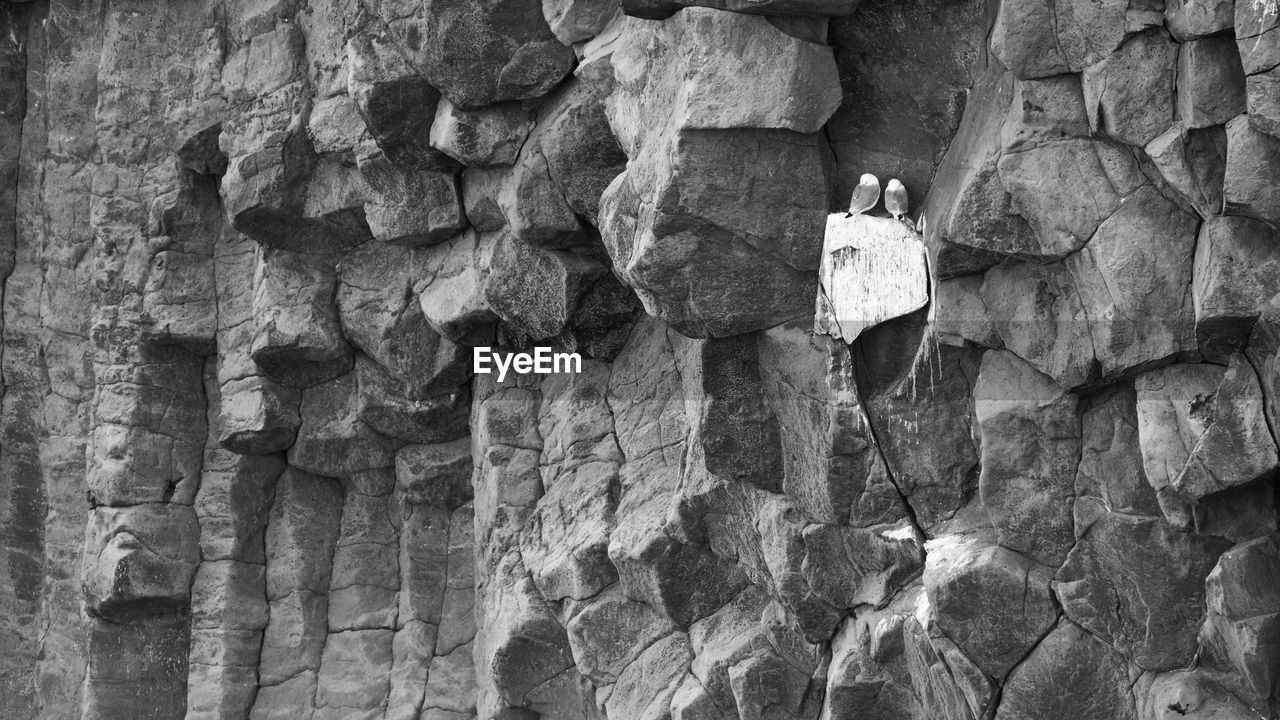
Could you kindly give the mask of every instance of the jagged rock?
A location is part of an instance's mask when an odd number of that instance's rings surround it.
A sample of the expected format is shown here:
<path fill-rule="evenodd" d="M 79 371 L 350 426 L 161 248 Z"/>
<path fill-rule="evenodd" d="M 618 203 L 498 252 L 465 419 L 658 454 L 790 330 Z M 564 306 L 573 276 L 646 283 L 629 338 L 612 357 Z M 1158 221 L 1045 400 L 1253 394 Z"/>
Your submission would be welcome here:
<path fill-rule="evenodd" d="M 958 720 L 986 717 L 993 706 L 995 687 L 989 678 L 960 651 L 958 647 L 933 625 L 927 613 L 918 613 L 904 621 L 903 638 L 913 692 L 919 700 L 920 709 L 931 717 Z"/>
<path fill-rule="evenodd" d="M 398 49 L 422 77 L 460 107 L 475 108 L 504 101 L 540 97 L 556 86 L 572 68 L 573 53 L 555 39 L 543 18 L 541 3 L 536 0 L 499 0 L 478 5 L 460 0 L 433 0 L 423 5 L 396 0 L 380 4 L 380 13 Z"/>
<path fill-rule="evenodd" d="M 688 664 L 692 657 L 688 635 L 682 632 L 674 632 L 650 645 L 620 674 L 604 704 L 610 717 L 659 718 L 665 715 L 680 681 L 686 672 Z"/>
<path fill-rule="evenodd" d="M 1245 357 L 1236 355 L 1217 389 L 1208 412 L 1208 425 L 1191 451 L 1186 464 L 1172 480 L 1172 487 L 1182 496 L 1196 501 L 1213 493 L 1252 482 L 1271 473 L 1280 462 L 1275 441 L 1267 425 L 1262 394 L 1257 374 Z"/>
<path fill-rule="evenodd" d="M 1082 85 L 1091 129 L 1131 145 L 1143 146 L 1166 130 L 1174 119 L 1175 58 L 1179 61 L 1177 69 L 1177 100 L 1182 119 L 1190 128 L 1216 124 L 1205 120 L 1213 116 L 1212 100 L 1206 96 L 1215 89 L 1207 78 L 1182 74 L 1197 70 L 1206 74 L 1210 71 L 1217 47 L 1192 43 L 1182 47 L 1180 57 L 1178 47 L 1163 29 L 1154 29 L 1131 35 L 1117 49 L 1098 63 L 1085 68 L 1082 75 Z"/>
<path fill-rule="evenodd" d="M 381 244 L 372 243 L 346 255 L 338 264 L 337 310 L 344 336 L 397 380 L 404 384 L 403 392 L 411 399 L 424 399 L 431 396 L 455 392 L 469 379 L 471 372 L 467 350 L 440 336 L 429 324 L 413 293 L 416 272 L 420 266 L 417 255 L 409 250 Z"/>
<path fill-rule="evenodd" d="M 850 14 L 859 4 L 859 0 L 622 0 L 622 8 L 628 15 L 649 19 L 664 19 L 687 7 L 705 7 L 728 11 L 770 15 L 785 15 L 827 17 L 837 17 Z"/>
<path fill-rule="evenodd" d="M 1163 179 L 1203 217 L 1220 214 L 1223 206 L 1222 199 L 1226 152 L 1226 138 L 1224 129 L 1219 127 L 1189 130 L 1180 120 L 1164 133 L 1150 142 L 1144 149 Z"/>
<path fill-rule="evenodd" d="M 301 395 L 297 389 L 281 385 L 264 376 L 253 376 L 240 380 L 229 381 L 221 390 L 221 422 L 219 441 L 225 447 L 238 453 L 265 454 L 284 450 L 293 444 L 300 421 L 298 410 Z"/>
<path fill-rule="evenodd" d="M 461 345 L 478 345 L 492 342 L 493 327 L 499 319 L 489 305 L 484 291 L 490 261 L 496 242 L 494 236 L 484 237 L 471 231 L 431 249 L 424 258 L 428 278 L 420 285 L 416 285 L 421 309 L 428 322 L 441 336 Z"/>
<path fill-rule="evenodd" d="M 366 127 L 355 103 L 348 95 L 342 94 L 327 98 L 316 103 L 312 110 L 307 126 L 315 151 L 320 154 L 352 151 L 368 137 Z"/>
<path fill-rule="evenodd" d="M 996 318 L 992 323 L 999 344 L 1018 355 L 1065 387 L 1077 387 L 1090 381 L 1097 371 L 1088 315 L 1071 274 L 1058 265 L 1041 266 L 1028 263 L 1005 263 L 989 270 L 981 279 L 979 294 L 984 311 Z"/>
<path fill-rule="evenodd" d="M 296 387 L 304 387 L 331 379 L 349 370 L 353 362 L 351 349 L 341 334 L 338 315 L 334 302 L 336 279 L 332 265 L 323 258 L 285 251 L 265 250 L 254 278 L 253 316 L 256 329 L 252 341 L 251 352 L 253 360 L 263 373 L 280 383 Z"/>
<path fill-rule="evenodd" d="M 1233 26 L 1234 20 L 1234 3 L 1227 0 L 1172 0 L 1165 5 L 1165 17 L 1168 28 L 1180 42 L 1212 35 Z"/>
<path fill-rule="evenodd" d="M 932 270 L 941 278 L 981 271 L 1000 261 L 1001 256 L 994 253 L 1033 257 L 1038 255 L 1038 239 L 1024 218 L 1018 214 L 998 172 L 1002 145 L 1001 128 L 1016 96 L 1030 93 L 1041 101 L 1023 106 L 1053 107 L 1057 104 L 1042 101 L 1062 93 L 1075 100 L 1064 104 L 1080 113 L 1079 122 L 1085 125 L 1078 77 L 1064 76 L 1038 83 L 1015 83 L 1009 72 L 992 67 L 975 84 L 971 91 L 970 111 L 966 112 L 946 153 L 938 167 L 936 178 L 926 198 L 923 214 L 926 218 L 924 236 L 931 249 Z M 939 300 L 939 313 L 947 312 L 948 304 Z M 1050 93 L 1045 99 L 1038 98 L 1043 91 Z"/>
<path fill-rule="evenodd" d="M 457 176 L 450 171 L 405 169 L 395 166 L 382 152 L 361 156 L 358 165 L 362 177 L 370 187 L 370 196 L 364 206 L 365 215 L 374 239 L 389 244 L 415 248 L 436 244 L 456 235 L 467 227 Z"/>
<path fill-rule="evenodd" d="M 1075 531 L 1078 538 L 1102 513 L 1109 512 L 1158 517 L 1161 511 L 1155 490 L 1145 477 L 1143 449 L 1139 437 L 1138 394 L 1132 386 L 1122 385 L 1092 398 L 1082 417 L 1082 449 L 1076 482 Z"/>
<path fill-rule="evenodd" d="M 1224 369 L 1216 365 L 1178 365 L 1142 374 L 1135 381 L 1137 399 L 1138 431 L 1146 479 L 1155 490 L 1165 517 L 1175 528 L 1189 528 L 1193 521 L 1187 503 L 1175 493 L 1172 484 L 1185 466 L 1188 458 L 1212 420 L 1212 399 L 1223 378 Z"/>
<path fill-rule="evenodd" d="M 457 167 L 453 159 L 430 146 L 430 131 L 441 93 L 412 68 L 393 39 L 383 35 L 357 34 L 348 41 L 347 50 L 349 70 L 347 90 L 372 137 L 394 163 L 407 170 L 450 170 Z"/>
<path fill-rule="evenodd" d="M 1142 676 L 1133 689 L 1137 700 L 1140 720 L 1251 720 L 1257 717 L 1257 713 L 1207 677 L 1203 670 L 1175 671 L 1154 676 L 1147 674 Z"/>
<path fill-rule="evenodd" d="M 488 306 L 499 318 L 535 340 L 555 337 L 564 330 L 582 292 L 595 276 L 604 270 L 593 259 L 575 253 L 542 249 L 503 233 L 494 245 L 483 293 Z"/>
<path fill-rule="evenodd" d="M 1073 544 L 1070 500 L 1073 496 L 1081 436 L 1076 397 L 1063 391 L 1057 384 L 1008 351 L 993 350 L 986 353 L 972 394 L 980 439 L 981 471 L 979 486 L 983 503 L 999 533 L 1000 543 L 1052 568 L 1059 565 Z"/>
<path fill-rule="evenodd" d="M 1185 42 L 1179 49 L 1177 76 L 1178 115 L 1188 128 L 1201 128 L 1226 123 L 1245 110 L 1244 76 L 1235 42 L 1230 38 L 1218 36 Z"/>
<path fill-rule="evenodd" d="M 331 477 L 342 477 L 355 471 L 394 466 L 394 447 L 392 442 L 361 420 L 357 373 L 349 373 L 336 379 L 303 390 L 301 406 L 302 423 L 295 443 L 288 451 L 290 464 L 306 471 Z"/>
<path fill-rule="evenodd" d="M 1162 520 L 1109 513 L 1100 517 L 1078 541 L 1057 575 L 1053 586 L 1067 616 L 1146 670 L 1163 670 L 1187 665 L 1196 649 L 1195 635 L 1204 603 L 1204 580 L 1229 543 L 1219 538 L 1185 534 L 1170 529 Z"/>
<path fill-rule="evenodd" d="M 514 164 L 522 146 L 534 126 L 530 112 L 521 104 L 511 103 L 470 110 L 459 109 L 445 97 L 437 105 L 430 135 L 431 146 L 443 152 L 468 167 L 485 167 Z"/>
<path fill-rule="evenodd" d="M 938 626 L 984 673 L 998 679 L 1004 678 L 1057 622 L 1058 612 L 1050 594 L 1051 570 L 1007 549 L 968 538 L 949 536 L 930 541 L 926 546 L 926 560 L 923 578 L 926 593 Z M 982 597 L 982 603 L 973 603 L 974 597 Z"/>
<path fill-rule="evenodd" d="M 1259 131 L 1251 126 L 1248 115 L 1241 115 L 1227 123 L 1227 153 L 1224 193 L 1225 206 L 1228 212 L 1253 217 L 1273 224 L 1280 223 L 1280 191 L 1275 184 L 1265 180 L 1280 172 L 1280 139 Z"/>
<path fill-rule="evenodd" d="M 1266 302 L 1280 290 L 1280 245 L 1276 233 L 1266 224 L 1249 218 L 1233 216 L 1221 216 L 1207 219 L 1201 228 L 1196 249 L 1193 296 L 1196 318 L 1196 333 L 1201 352 L 1207 360 L 1226 362 L 1233 353 L 1243 349 L 1251 329 Z"/>
<path fill-rule="evenodd" d="M 620 0 L 542 0 L 543 15 L 552 32 L 561 43 L 568 45 L 588 40 L 603 31 L 620 9 Z"/>
<path fill-rule="evenodd" d="M 609 64 L 610 91 L 605 105 L 610 124 L 631 160 L 628 171 L 612 182 L 601 200 L 600 230 L 618 273 L 637 293 L 647 310 L 691 336 L 722 336 L 770 326 L 805 313 L 813 295 L 812 269 L 817 266 L 821 219 L 827 210 L 825 171 L 817 138 L 798 134 L 814 132 L 834 110 L 839 99 L 834 66 L 824 48 L 782 33 L 762 18 L 692 8 L 660 23 L 627 22 L 621 40 L 589 61 Z M 717 56 L 717 62 L 704 62 L 695 47 L 750 46 L 750 56 Z M 724 77 L 749 78 L 750 95 L 723 96 Z M 637 82 L 645 68 L 655 68 L 666 79 Z M 731 191 L 712 176 L 746 178 Z M 756 238 L 775 238 L 766 253 Z M 683 76 L 688 90 L 672 97 Z M 660 122 L 651 129 L 641 125 L 651 117 Z M 778 93 L 793 97 L 779 103 Z"/>
<path fill-rule="evenodd" d="M 1000 178 L 1012 198 L 1013 206 L 1030 224 L 1038 241 L 1034 254 L 1043 259 L 1058 259 L 1079 249 L 1093 236 L 1098 227 L 1120 207 L 1123 198 L 1139 188 L 1145 182 L 1130 153 L 1109 142 L 1067 136 L 1040 140 L 1028 139 L 1007 143 L 997 166 Z"/>
<path fill-rule="evenodd" d="M 189 506 L 166 504 L 148 504 L 130 508 L 96 508 L 90 512 L 85 535 L 85 563 L 82 571 L 86 611 L 95 617 L 116 621 L 138 614 L 159 614 L 182 605 L 189 600 L 192 580 L 199 562 L 198 538 L 199 528 L 194 510 Z"/>
<path fill-rule="evenodd" d="M 1031 3 L 1001 6 L 992 34 L 992 49 L 997 58 L 1020 79 L 1038 78 L 1069 72 L 1077 72 L 1100 61 L 1119 47 L 1129 33 L 1162 24 L 1162 6 L 1144 2 L 1112 2 L 1100 7 L 1078 0 L 1039 0 Z"/>
<path fill-rule="evenodd" d="M 1280 301 L 1274 297 L 1260 309 L 1260 316 L 1251 333 L 1245 353 L 1257 372 L 1262 392 L 1269 427 L 1274 428 L 1278 427 L 1280 409 L 1276 381 L 1280 376 L 1277 372 L 1280 361 Z"/>
<path fill-rule="evenodd" d="M 893 4 L 857 3 L 855 11 L 831 19 L 828 31 L 825 19 L 772 17 L 771 21 L 788 32 L 834 46 L 844 98 L 825 129 L 835 156 L 835 210 L 843 207 L 864 172 L 875 172 L 883 183 L 894 176 L 903 183 L 912 200 L 912 220 L 920 218 L 926 196 L 935 193 L 940 160 L 953 140 L 966 109 L 980 107 L 981 100 L 971 90 L 989 65 L 984 62 L 990 23 L 980 2 L 967 1 L 955 3 Z M 968 96 L 964 109 L 954 101 L 961 92 Z M 944 220 L 943 214 L 928 213 L 930 222 Z M 934 62 L 945 56 L 948 62 Z"/>
<path fill-rule="evenodd" d="M 612 683 L 648 647 L 673 633 L 675 628 L 670 620 L 658 614 L 646 604 L 628 599 L 620 594 L 616 587 L 589 601 L 565 626 L 575 662 L 586 677 L 598 684 Z"/>
<path fill-rule="evenodd" d="M 909 594 L 888 609 L 861 613 L 845 621 L 832 641 L 832 657 L 827 676 L 826 694 L 820 720 L 835 720 L 842 717 L 861 716 L 873 720 L 889 720 L 910 715 L 916 704 L 911 688 L 911 678 L 907 670 L 903 629 L 906 620 L 913 612 L 914 596 Z"/>
<path fill-rule="evenodd" d="M 1280 18 L 1275 3 L 1264 0 L 1258 2 L 1235 3 L 1234 29 L 1238 47 L 1246 75 L 1252 75 L 1275 67 L 1280 61 L 1280 43 L 1277 43 L 1277 32 L 1280 28 Z"/>
<path fill-rule="evenodd" d="M 1132 720 L 1136 717 L 1134 700 L 1128 691 L 1127 669 L 1123 657 L 1072 623 L 1064 621 L 1037 646 L 1026 659 L 1010 676 L 1004 688 L 1000 705 L 994 717 L 998 720 L 1033 720 L 1047 717 L 1074 718 L 1112 718 L 1116 720 Z M 1071 668 L 1071 672 L 1063 673 L 1062 668 Z"/>
<path fill-rule="evenodd" d="M 603 274 L 583 293 L 564 333 L 557 339 L 567 350 L 609 362 L 614 359 L 626 341 L 641 310 L 640 303 L 631 290 L 620 282 L 612 273 Z"/>
<path fill-rule="evenodd" d="M 1274 68 L 1267 72 L 1251 75 L 1246 80 L 1246 107 L 1250 123 L 1254 128 L 1275 137 L 1280 137 L 1280 71 Z"/>
<path fill-rule="evenodd" d="M 397 452 L 395 464 L 398 490 L 407 503 L 452 509 L 457 508 L 472 498 L 472 491 L 470 481 L 473 468 L 469 438 L 461 438 L 447 443 L 405 446 Z"/>
<path fill-rule="evenodd" d="M 1276 594 L 1274 580 L 1280 572 L 1280 545 L 1275 534 L 1238 545 L 1224 553 L 1206 579 L 1207 616 L 1200 632 L 1200 641 L 1206 652 L 1209 665 L 1234 672 L 1246 698 L 1263 699 L 1273 696 L 1280 678 L 1280 662 L 1277 647 L 1280 643 L 1280 595 Z"/>
<path fill-rule="evenodd" d="M 1194 316 L 1191 291 L 1196 218 L 1178 207 L 1150 187 L 1145 187 L 1132 194 L 1117 211 L 1099 225 L 1089 245 L 1066 261 L 1084 308 L 1094 352 L 1105 378 L 1125 374 L 1153 363 L 1190 354 L 1195 350 Z M 1137 269 L 1147 263 L 1158 269 L 1153 276 Z"/>

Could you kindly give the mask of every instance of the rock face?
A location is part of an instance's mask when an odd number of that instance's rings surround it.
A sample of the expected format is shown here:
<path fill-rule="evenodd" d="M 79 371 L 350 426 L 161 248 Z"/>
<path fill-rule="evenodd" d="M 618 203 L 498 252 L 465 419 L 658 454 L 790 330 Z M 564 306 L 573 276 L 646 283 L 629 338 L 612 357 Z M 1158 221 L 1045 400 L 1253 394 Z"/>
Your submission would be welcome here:
<path fill-rule="evenodd" d="M 1280 10 L 1274 0 L 511 0 L 33 1 L 0 2 L 0 719 L 21 720 L 1238 720 L 1280 717 L 1280 528 L 1277 511 L 1280 410 Z M 844 216 L 848 194 L 866 172 L 904 184 L 910 205 Z"/>

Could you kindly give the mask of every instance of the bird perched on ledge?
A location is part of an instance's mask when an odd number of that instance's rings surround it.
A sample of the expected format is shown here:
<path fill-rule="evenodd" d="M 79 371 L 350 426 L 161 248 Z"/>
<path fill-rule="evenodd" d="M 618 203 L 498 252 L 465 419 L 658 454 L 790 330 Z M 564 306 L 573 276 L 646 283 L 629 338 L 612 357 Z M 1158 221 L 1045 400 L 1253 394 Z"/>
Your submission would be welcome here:
<path fill-rule="evenodd" d="M 877 204 L 881 191 L 879 180 L 875 175 L 867 173 L 862 175 L 859 183 L 851 197 L 849 209 L 846 217 L 867 212 Z"/>
<path fill-rule="evenodd" d="M 885 191 L 885 206 L 889 213 L 893 215 L 895 219 L 900 220 L 907 214 L 909 206 L 909 201 L 906 189 L 900 181 L 896 179 L 891 179 L 888 184 Z"/>

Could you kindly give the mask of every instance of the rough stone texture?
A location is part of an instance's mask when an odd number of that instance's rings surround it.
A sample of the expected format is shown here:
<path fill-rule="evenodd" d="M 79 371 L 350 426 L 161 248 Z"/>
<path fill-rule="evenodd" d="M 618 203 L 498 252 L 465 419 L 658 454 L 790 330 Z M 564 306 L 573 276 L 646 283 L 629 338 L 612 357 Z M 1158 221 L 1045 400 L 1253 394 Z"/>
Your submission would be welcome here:
<path fill-rule="evenodd" d="M 0 718 L 102 720 L 1058 720 L 1272 719 L 1278 713 L 1277 482 L 1280 361 L 1278 15 L 1274 0 L 919 0 L 657 0 L 77 1 L 3 3 L 0 24 Z M 904 183 L 911 198 L 902 237 L 925 239 L 909 312 L 882 314 L 850 344 L 813 331 L 824 222 L 865 172 Z M 581 352 L 571 372 L 472 374 L 472 350 Z M 868 277 L 855 290 L 872 299 L 904 278 Z M 876 205 L 865 223 L 898 226 Z"/>

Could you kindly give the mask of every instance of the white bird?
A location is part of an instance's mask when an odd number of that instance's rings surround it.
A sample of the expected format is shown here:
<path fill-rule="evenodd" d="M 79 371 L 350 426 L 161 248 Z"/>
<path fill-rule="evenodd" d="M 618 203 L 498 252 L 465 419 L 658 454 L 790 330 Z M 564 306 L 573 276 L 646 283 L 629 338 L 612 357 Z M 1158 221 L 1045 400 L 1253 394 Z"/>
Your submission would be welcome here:
<path fill-rule="evenodd" d="M 852 194 L 847 217 L 856 214 L 861 214 L 873 208 L 879 200 L 881 190 L 879 180 L 875 175 L 867 173 L 862 175 L 859 183 Z"/>
<path fill-rule="evenodd" d="M 903 216 L 907 214 L 909 206 L 907 191 L 900 181 L 896 179 L 891 179 L 888 184 L 885 191 L 885 207 L 896 219 L 901 220 Z"/>

